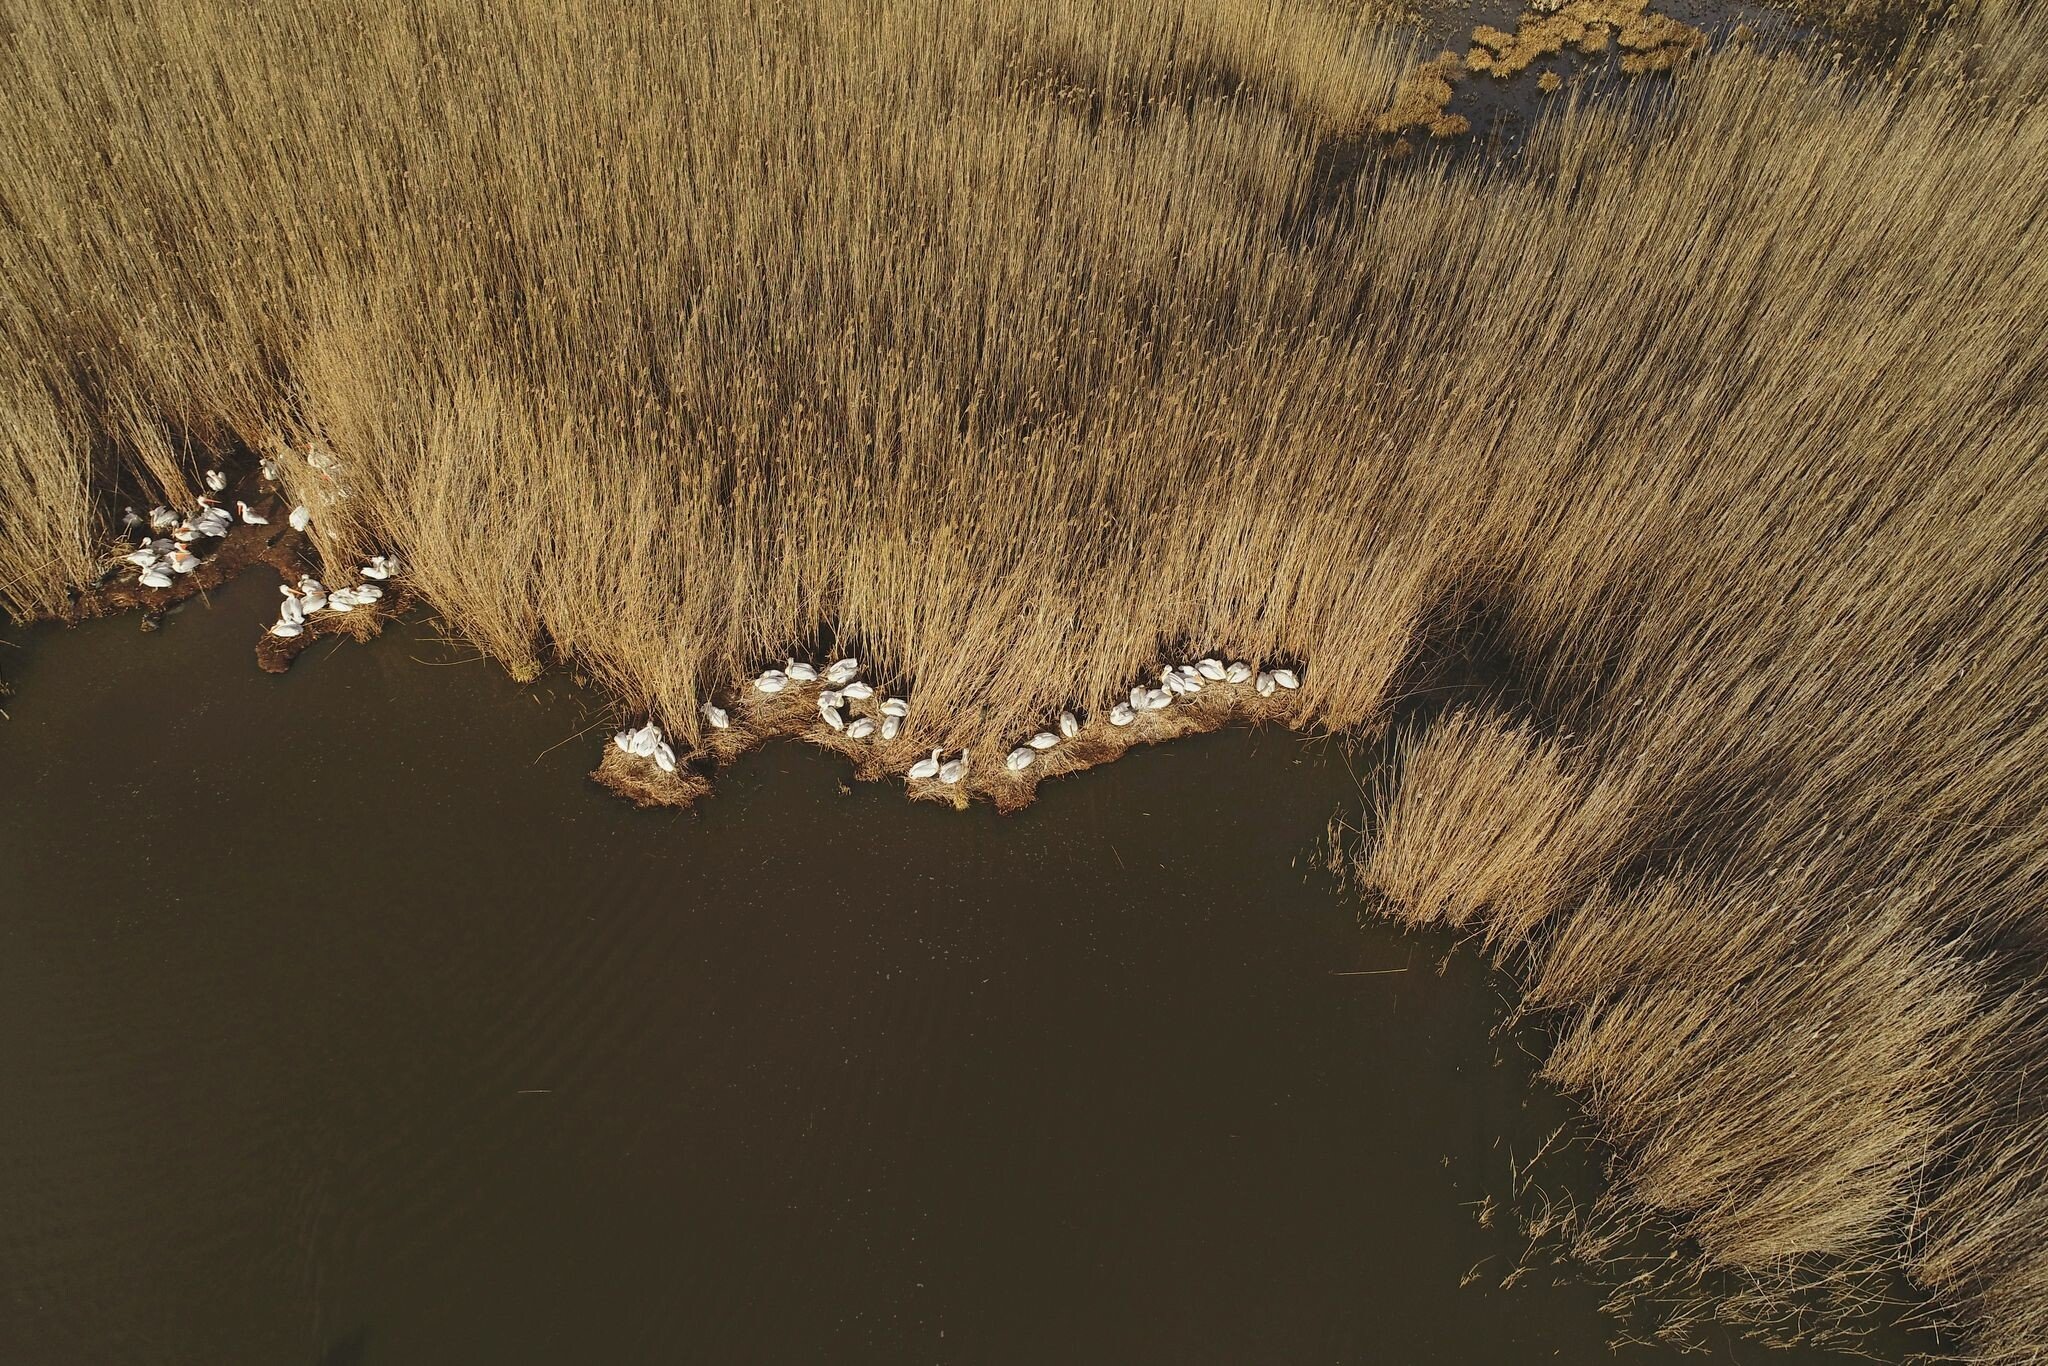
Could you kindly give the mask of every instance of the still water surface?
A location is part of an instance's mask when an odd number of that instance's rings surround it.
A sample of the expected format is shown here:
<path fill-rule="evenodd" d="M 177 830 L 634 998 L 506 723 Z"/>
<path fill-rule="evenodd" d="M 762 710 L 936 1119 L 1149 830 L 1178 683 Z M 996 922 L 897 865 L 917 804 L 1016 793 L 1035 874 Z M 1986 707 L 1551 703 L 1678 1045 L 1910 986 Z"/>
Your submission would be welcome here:
<path fill-rule="evenodd" d="M 1342 756 L 1281 733 L 1226 733 L 1149 750 L 1062 784 L 1019 818 L 908 804 L 890 787 L 841 788 L 838 761 L 786 743 L 744 762 L 697 813 L 636 812 L 583 781 L 607 732 L 592 700 L 561 679 L 526 689 L 408 625 L 367 646 L 317 646 L 283 679 L 258 673 L 248 653 L 276 598 L 257 573 L 143 636 L 129 620 L 16 634 L 3 665 L 19 686 L 0 751 L 0 1363 L 392 1363 L 953 1362 L 1252 1363 L 1601 1361 L 1614 1330 L 1593 1284 L 1546 1270 L 1500 1289 L 1522 1248 L 1511 1221 L 1475 1217 L 1568 1112 L 1528 1079 L 1532 1061 L 1514 1038 L 1493 1038 L 1505 988 L 1445 942 L 1366 924 L 1314 863 L 1324 821 L 1359 796 Z M 1788 1365 L 1822 1358 L 1724 1343 L 1717 1357 Z M 1631 1347 L 1619 1359 L 1646 1364 L 1677 1355 Z"/>

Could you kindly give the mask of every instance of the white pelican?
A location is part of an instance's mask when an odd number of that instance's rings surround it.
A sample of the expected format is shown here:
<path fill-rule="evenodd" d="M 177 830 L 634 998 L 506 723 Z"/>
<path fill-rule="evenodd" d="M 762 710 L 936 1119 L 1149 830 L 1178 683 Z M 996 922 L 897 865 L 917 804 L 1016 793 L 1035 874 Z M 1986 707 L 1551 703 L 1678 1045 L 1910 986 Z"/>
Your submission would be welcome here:
<path fill-rule="evenodd" d="M 1071 710 L 1063 710 L 1059 717 L 1058 725 L 1062 736 L 1071 738 L 1079 734 L 1081 727 L 1079 721 Z"/>
<path fill-rule="evenodd" d="M 837 707 L 825 704 L 821 701 L 819 709 L 822 718 L 827 725 L 835 731 L 843 731 L 846 726 L 843 716 Z"/>
<path fill-rule="evenodd" d="M 200 558 L 192 553 L 185 547 L 180 545 L 168 556 L 169 567 L 178 574 L 188 574 L 195 570 L 202 562 Z"/>
<path fill-rule="evenodd" d="M 846 731 L 847 736 L 852 739 L 865 739 L 872 735 L 876 729 L 875 719 L 868 717 L 858 717 L 848 725 Z"/>
<path fill-rule="evenodd" d="M 264 479 L 274 482 L 279 478 L 279 469 L 274 460 L 266 456 L 260 459 L 260 470 Z"/>
<path fill-rule="evenodd" d="M 1256 676 L 1254 687 L 1259 696 L 1272 696 L 1277 686 L 1270 672 L 1261 670 Z"/>
<path fill-rule="evenodd" d="M 931 778 L 937 775 L 941 767 L 939 757 L 941 750 L 934 748 L 929 757 L 916 761 L 907 772 L 907 777 L 914 780 Z"/>
<path fill-rule="evenodd" d="M 1225 681 L 1234 684 L 1242 684 L 1252 678 L 1252 671 L 1249 665 L 1240 661 L 1229 663 L 1225 672 Z"/>
<path fill-rule="evenodd" d="M 269 634 L 282 638 L 294 638 L 300 636 L 304 629 L 303 623 L 280 619 L 269 628 Z"/>
<path fill-rule="evenodd" d="M 382 555 L 372 556 L 371 561 L 363 566 L 360 572 L 363 577 L 378 580 L 387 580 L 395 570 L 395 564 L 389 557 Z"/>
<path fill-rule="evenodd" d="M 297 504 L 291 511 L 288 517 L 289 524 L 293 530 L 304 533 L 310 525 L 311 515 L 309 509 L 303 504 Z"/>
<path fill-rule="evenodd" d="M 157 589 L 171 588 L 172 581 L 165 569 L 160 566 L 153 566 L 143 570 L 138 580 L 142 586 Z"/>
<path fill-rule="evenodd" d="M 874 696 L 874 690 L 871 685 L 865 682 L 853 681 L 845 684 L 840 690 L 842 696 L 858 701 L 866 700 Z"/>
<path fill-rule="evenodd" d="M 354 609 L 357 603 L 352 589 L 345 588 L 336 590 L 325 599 L 324 609 L 333 613 L 346 613 Z"/>
<path fill-rule="evenodd" d="M 788 659 L 784 672 L 790 680 L 801 683 L 811 683 L 818 680 L 818 672 L 810 663 Z"/>
<path fill-rule="evenodd" d="M 662 772 L 671 773 L 675 771 L 677 762 L 673 749 L 667 742 L 661 741 L 655 746 L 652 756 L 656 765 Z"/>
<path fill-rule="evenodd" d="M 1148 691 L 1143 685 L 1131 688 L 1129 695 L 1129 705 L 1136 711 L 1146 710 L 1149 706 Z"/>
<path fill-rule="evenodd" d="M 963 749 L 957 758 L 947 761 L 939 767 L 938 776 L 940 782 L 949 785 L 958 783 L 964 776 L 969 764 L 969 751 Z"/>
<path fill-rule="evenodd" d="M 859 660 L 849 657 L 836 661 L 827 667 L 823 674 L 824 680 L 829 684 L 836 686 L 851 682 L 859 670 Z"/>
<path fill-rule="evenodd" d="M 899 719 L 908 717 L 909 704 L 901 698 L 884 698 L 879 705 L 879 712 L 886 717 Z"/>
<path fill-rule="evenodd" d="M 124 535 L 140 530 L 145 524 L 144 520 L 134 507 L 126 506 L 123 511 L 121 522 Z"/>
<path fill-rule="evenodd" d="M 1220 661 L 1212 657 L 1204 657 L 1196 662 L 1195 668 L 1202 678 L 1211 681 L 1224 681 L 1227 672 L 1225 665 Z"/>
<path fill-rule="evenodd" d="M 210 490 L 217 493 L 225 490 L 227 486 L 227 480 L 223 473 L 217 469 L 208 469 L 204 475 L 204 481 Z"/>
<path fill-rule="evenodd" d="M 359 605 L 366 605 L 379 599 L 383 596 L 383 590 L 374 584 L 365 584 L 356 585 L 352 591 Z"/>
<path fill-rule="evenodd" d="M 146 545 L 123 557 L 126 562 L 141 569 L 147 569 L 155 563 L 158 557 L 157 553 L 150 545 Z"/>
<path fill-rule="evenodd" d="M 286 597 L 280 606 L 279 622 L 302 624 L 304 620 L 303 609 L 295 598 Z"/>
<path fill-rule="evenodd" d="M 1165 689 L 1152 689 L 1147 693 L 1146 702 L 1146 709 L 1155 711 L 1163 710 L 1171 705 L 1174 695 Z"/>
<path fill-rule="evenodd" d="M 1118 702 L 1113 707 L 1110 713 L 1110 721 L 1112 725 L 1120 727 L 1130 724 L 1135 718 L 1135 712 L 1132 706 L 1127 702 Z"/>
<path fill-rule="evenodd" d="M 634 731 L 630 729 L 624 729 L 614 734 L 613 741 L 616 747 L 623 753 L 630 754 L 632 750 Z"/>
<path fill-rule="evenodd" d="M 1014 749 L 1006 756 L 1005 763 L 1007 768 L 1013 771 L 1021 771 L 1029 767 L 1035 758 L 1035 752 L 1029 747 L 1019 747 Z"/>
<path fill-rule="evenodd" d="M 328 605 L 328 595 L 323 583 L 308 575 L 300 577 L 299 588 L 302 596 L 302 608 L 308 613 L 320 611 Z"/>
<path fill-rule="evenodd" d="M 1040 731 L 1031 736 L 1026 743 L 1031 749 L 1041 751 L 1051 749 L 1059 743 L 1059 737 L 1051 732 L 1047 731 Z"/>
<path fill-rule="evenodd" d="M 153 506 L 149 514 L 149 524 L 152 530 L 159 532 L 168 532 L 179 524 L 180 518 L 172 508 L 161 506 Z"/>
<path fill-rule="evenodd" d="M 780 670 L 771 669 L 765 671 L 756 678 L 753 685 L 757 691 L 769 695 L 780 693 L 787 686 L 787 676 Z"/>
<path fill-rule="evenodd" d="M 820 707 L 839 708 L 842 704 L 843 694 L 836 690 L 827 688 L 820 691 L 817 700 Z"/>
<path fill-rule="evenodd" d="M 730 724 L 728 713 L 714 703 L 706 702 L 703 707 L 703 713 L 707 721 L 713 728 L 722 730 L 729 728 Z"/>
<path fill-rule="evenodd" d="M 238 500 L 236 504 L 238 515 L 242 523 L 249 525 L 267 525 L 269 519 L 253 510 L 246 502 Z"/>
<path fill-rule="evenodd" d="M 202 533 L 195 527 L 188 522 L 180 522 L 172 531 L 173 538 L 180 543 L 188 543 L 200 538 Z"/>
<path fill-rule="evenodd" d="M 880 737 L 884 742 L 895 740 L 900 733 L 902 719 L 894 715 L 885 715 L 882 719 L 880 731 Z"/>
<path fill-rule="evenodd" d="M 662 742 L 662 733 L 659 727 L 651 720 L 634 733 L 630 748 L 631 753 L 639 757 L 652 757 L 656 749 Z"/>
<path fill-rule="evenodd" d="M 1271 675 L 1275 684 L 1284 689 L 1292 690 L 1299 688 L 1299 681 L 1297 675 L 1291 670 L 1283 668 L 1271 670 Z"/>
<path fill-rule="evenodd" d="M 1186 684 L 1178 674 L 1169 669 L 1161 672 L 1160 681 L 1165 690 L 1174 695 L 1178 695 L 1186 691 Z"/>
<path fill-rule="evenodd" d="M 224 508 L 217 505 L 207 505 L 192 524 L 204 535 L 212 537 L 224 537 L 231 531 L 234 523 L 233 516 Z"/>

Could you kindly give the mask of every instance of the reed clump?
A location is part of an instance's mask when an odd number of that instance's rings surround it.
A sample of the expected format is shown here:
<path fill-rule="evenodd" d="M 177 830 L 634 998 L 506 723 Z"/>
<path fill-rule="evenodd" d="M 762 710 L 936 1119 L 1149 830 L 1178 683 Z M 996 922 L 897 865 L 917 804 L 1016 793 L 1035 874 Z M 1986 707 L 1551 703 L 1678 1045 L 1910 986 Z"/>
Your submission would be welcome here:
<path fill-rule="evenodd" d="M 2048 1351 L 2048 1119 L 2039 1092 L 2048 782 L 2048 481 L 2043 478 L 2048 131 L 2039 16 L 2023 6 L 1970 18 L 1902 75 L 1851 80 L 1790 58 L 1734 51 L 1699 59 L 1651 109 L 1565 111 L 1509 166 L 1405 172 L 1361 154 L 1410 67 L 1408 39 L 1380 15 L 1294 0 L 678 5 L 314 6 L 56 0 L 10 13 L 0 35 L 0 601 L 17 616 L 57 612 L 92 572 L 121 501 L 186 500 L 204 459 L 273 454 L 331 566 L 392 550 L 418 597 L 517 674 L 567 660 L 684 743 L 704 744 L 699 708 L 789 652 L 857 653 L 914 708 L 888 770 L 937 745 L 995 757 L 1065 706 L 1098 713 L 1168 653 L 1306 662 L 1294 723 L 1371 734 L 1434 661 L 1482 649 L 1512 686 L 1499 706 L 1447 715 L 1412 733 L 1356 873 L 1398 915 L 1468 927 L 1518 967 L 1559 1042 L 1550 1064 L 1617 1144 L 1616 1185 L 1584 1247 L 1656 1224 L 1763 1289 L 1736 1308 L 1768 1308 L 1834 1268 L 1907 1271 L 1990 1361 Z"/>

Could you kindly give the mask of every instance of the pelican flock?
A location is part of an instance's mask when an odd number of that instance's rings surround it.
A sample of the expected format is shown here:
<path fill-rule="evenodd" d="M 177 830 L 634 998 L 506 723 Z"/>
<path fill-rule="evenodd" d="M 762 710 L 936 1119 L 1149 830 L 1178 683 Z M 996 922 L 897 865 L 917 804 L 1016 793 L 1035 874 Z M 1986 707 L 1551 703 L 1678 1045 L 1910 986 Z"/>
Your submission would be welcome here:
<path fill-rule="evenodd" d="M 778 668 L 768 668 L 751 678 L 752 689 L 767 698 L 797 687 L 819 685 L 813 699 L 819 719 L 835 734 L 852 741 L 897 739 L 911 712 L 908 699 L 887 695 L 859 677 L 863 665 L 856 657 L 841 658 L 821 667 L 790 657 Z M 1261 696 L 1299 687 L 1299 676 L 1287 667 L 1256 671 L 1250 663 L 1205 656 L 1191 663 L 1170 664 L 1157 671 L 1158 687 L 1139 683 L 1109 709 L 1108 720 L 1113 727 L 1129 727 L 1143 714 L 1167 710 L 1177 699 L 1192 699 L 1208 686 L 1251 687 Z M 1021 774 L 1045 754 L 1082 735 L 1087 723 L 1073 709 L 1064 709 L 1051 725 L 1033 732 L 1005 754 L 1004 770 Z M 970 770 L 970 754 L 964 749 L 952 756 L 935 747 L 905 770 L 907 781 L 958 785 Z M 663 772 L 675 772 L 676 759 L 651 719 L 638 729 L 620 730 L 614 738 L 622 753 L 652 760 Z M 727 730 L 733 725 L 729 712 L 714 701 L 703 702 L 701 712 L 712 729 Z M 865 704 L 865 714 L 854 714 L 855 704 Z"/>

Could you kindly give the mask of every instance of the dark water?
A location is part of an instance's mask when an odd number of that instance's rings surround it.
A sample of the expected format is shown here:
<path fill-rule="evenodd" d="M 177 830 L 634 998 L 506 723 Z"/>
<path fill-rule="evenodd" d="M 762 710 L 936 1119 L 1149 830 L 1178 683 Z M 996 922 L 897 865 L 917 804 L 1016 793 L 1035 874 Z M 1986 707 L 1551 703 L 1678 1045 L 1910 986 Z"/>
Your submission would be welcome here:
<path fill-rule="evenodd" d="M 258 673 L 248 651 L 276 599 L 258 573 L 145 637 L 127 620 L 32 633 L 3 663 L 18 685 L 0 751 L 0 1363 L 1285 1362 L 1597 1361 L 1617 1325 L 1596 1312 L 1599 1287 L 1546 1270 L 1502 1290 L 1523 1241 L 1477 1211 L 1565 1115 L 1514 1040 L 1491 1038 L 1503 987 L 1441 941 L 1363 925 L 1313 860 L 1328 815 L 1359 800 L 1342 758 L 1281 734 L 1230 733 L 1152 750 L 1065 784 L 1017 819 L 907 805 L 891 788 L 840 789 L 834 760 L 784 744 L 746 763 L 699 814 L 633 812 L 583 781 L 606 731 L 566 682 L 525 689 L 409 627 L 368 646 L 317 647 L 284 679 Z M 1817 1359 L 1737 1344 L 1718 1357 L 1787 1363 Z"/>

